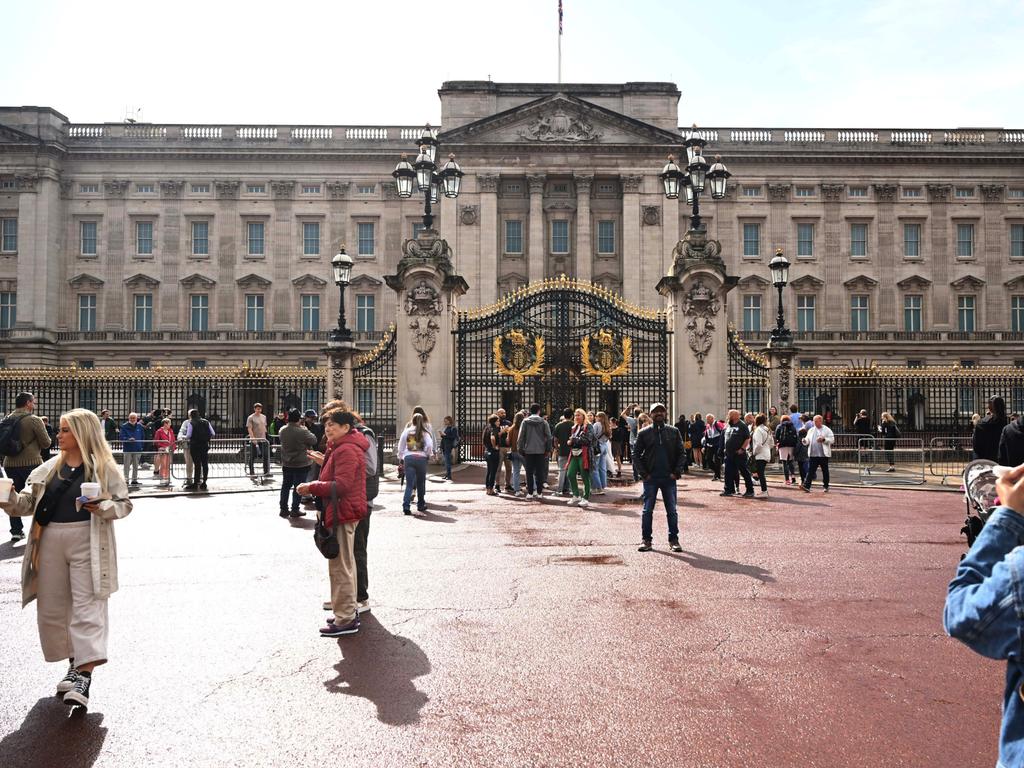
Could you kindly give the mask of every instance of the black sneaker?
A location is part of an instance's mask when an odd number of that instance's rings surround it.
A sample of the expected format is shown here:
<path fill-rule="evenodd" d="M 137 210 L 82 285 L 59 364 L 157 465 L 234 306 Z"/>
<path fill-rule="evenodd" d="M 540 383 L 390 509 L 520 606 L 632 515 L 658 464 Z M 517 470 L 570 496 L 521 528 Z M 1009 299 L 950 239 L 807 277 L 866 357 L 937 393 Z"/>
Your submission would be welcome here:
<path fill-rule="evenodd" d="M 672 552 L 681 552 L 683 551 L 678 540 L 670 540 L 669 545 Z"/>
<path fill-rule="evenodd" d="M 295 518 L 302 517 L 306 516 L 306 512 L 298 509 L 294 509 L 289 513 L 289 517 Z"/>
<path fill-rule="evenodd" d="M 736 493 L 723 491 L 719 495 L 723 497 L 730 497 L 736 495 L 734 494 Z"/>
<path fill-rule="evenodd" d="M 285 518 L 289 517 L 289 512 L 287 509 L 283 509 L 279 511 L 279 516 L 283 518 Z"/>
<path fill-rule="evenodd" d="M 652 551 L 653 548 L 651 540 L 644 540 L 637 550 L 639 552 L 647 552 Z"/>
<path fill-rule="evenodd" d="M 63 699 L 64 703 L 70 706 L 80 706 L 84 708 L 88 708 L 91 676 L 78 673 L 71 688 L 65 694 Z"/>
<path fill-rule="evenodd" d="M 11 533 L 11 541 L 12 543 L 20 541 L 25 539 L 25 535 L 23 532 Z"/>
<path fill-rule="evenodd" d="M 749 490 L 742 494 L 742 498 L 754 498 L 755 494 L 753 490 Z"/>
<path fill-rule="evenodd" d="M 198 489 L 203 492 L 205 492 L 208 490 L 206 482 L 202 482 L 198 484 Z"/>
<path fill-rule="evenodd" d="M 67 693 L 73 688 L 75 683 L 79 676 L 78 671 L 74 665 L 73 660 L 70 660 L 68 671 L 61 681 L 59 681 L 56 687 L 56 695 L 61 696 Z"/>

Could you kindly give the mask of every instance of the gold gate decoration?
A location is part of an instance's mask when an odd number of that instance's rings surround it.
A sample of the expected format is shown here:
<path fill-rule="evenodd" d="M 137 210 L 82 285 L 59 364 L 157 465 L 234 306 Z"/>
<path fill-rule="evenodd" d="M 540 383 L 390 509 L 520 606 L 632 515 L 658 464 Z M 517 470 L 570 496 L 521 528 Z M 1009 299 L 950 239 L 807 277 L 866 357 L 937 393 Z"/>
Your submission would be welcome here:
<path fill-rule="evenodd" d="M 542 372 L 545 356 L 545 342 L 542 336 L 534 336 L 531 344 L 523 330 L 513 328 L 503 335 L 496 336 L 493 343 L 494 361 L 497 372 L 501 375 L 511 376 L 517 385 L 521 385 L 527 376 L 534 376 Z"/>
<path fill-rule="evenodd" d="M 584 374 L 590 376 L 599 376 L 603 384 L 610 385 L 612 377 L 627 374 L 631 365 L 632 341 L 629 337 L 621 336 L 621 343 L 616 347 L 613 330 L 602 328 L 595 335 L 584 337 L 581 342 L 581 366 Z M 592 352 L 591 345 L 592 341 L 596 343 L 596 347 Z"/>

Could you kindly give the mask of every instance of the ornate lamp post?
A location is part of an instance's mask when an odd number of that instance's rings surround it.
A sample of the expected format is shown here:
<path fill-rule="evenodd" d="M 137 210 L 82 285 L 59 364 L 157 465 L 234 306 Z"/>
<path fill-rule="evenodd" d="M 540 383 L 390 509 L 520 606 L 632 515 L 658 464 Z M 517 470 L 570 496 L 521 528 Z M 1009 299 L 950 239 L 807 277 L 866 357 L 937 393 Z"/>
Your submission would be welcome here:
<path fill-rule="evenodd" d="M 792 344 L 792 335 L 790 330 L 785 327 L 783 300 L 783 291 L 788 282 L 790 262 L 784 255 L 783 250 L 779 247 L 769 265 L 772 277 L 773 285 L 777 288 L 779 296 L 777 320 L 777 325 L 771 332 L 771 344 Z"/>
<path fill-rule="evenodd" d="M 352 342 L 352 331 L 346 326 L 345 315 L 345 287 L 350 284 L 353 264 L 353 259 L 346 253 L 344 243 L 331 261 L 335 284 L 339 286 L 340 296 L 340 304 L 337 328 L 331 330 L 329 336 L 330 341 L 339 342 Z"/>
<path fill-rule="evenodd" d="M 425 229 L 430 230 L 433 224 L 432 205 L 438 205 L 442 193 L 449 198 L 457 198 L 460 192 L 462 178 L 464 174 L 454 158 L 454 154 L 450 154 L 448 162 L 439 170 L 436 161 L 439 144 L 431 128 L 427 124 L 419 140 L 419 154 L 411 165 L 404 154 L 392 174 L 396 181 L 397 191 L 400 198 L 406 199 L 412 196 L 414 190 L 424 193 L 424 207 L 423 222 Z"/>
<path fill-rule="evenodd" d="M 685 171 L 676 164 L 674 156 L 669 155 L 668 161 L 660 175 L 664 188 L 665 198 L 670 199 L 679 199 L 681 189 L 687 203 L 691 208 L 691 230 L 698 230 L 702 228 L 699 207 L 700 198 L 706 187 L 710 188 L 712 198 L 718 200 L 725 197 L 727 181 L 731 174 L 721 160 L 716 154 L 714 164 L 709 164 L 703 156 L 703 149 L 706 144 L 694 125 L 684 144 L 688 160 Z"/>

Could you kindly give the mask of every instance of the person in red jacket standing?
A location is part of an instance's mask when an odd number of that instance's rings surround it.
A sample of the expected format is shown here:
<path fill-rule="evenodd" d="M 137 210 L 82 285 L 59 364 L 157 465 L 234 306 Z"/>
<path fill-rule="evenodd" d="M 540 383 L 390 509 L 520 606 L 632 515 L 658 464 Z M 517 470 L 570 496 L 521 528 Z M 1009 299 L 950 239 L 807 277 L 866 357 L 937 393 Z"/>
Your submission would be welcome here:
<path fill-rule="evenodd" d="M 337 534 L 339 545 L 339 556 L 328 561 L 333 616 L 320 631 L 322 637 L 336 637 L 357 633 L 360 625 L 357 609 L 357 572 L 354 554 L 354 538 L 357 524 L 367 513 L 365 452 L 369 446 L 368 440 L 354 428 L 355 418 L 351 412 L 335 410 L 330 412 L 325 428 L 327 443 L 325 454 L 309 451 L 310 458 L 321 464 L 319 479 L 314 482 L 301 484 L 296 491 L 301 495 L 310 495 L 324 500 L 324 525 L 330 529 L 337 521 Z"/>

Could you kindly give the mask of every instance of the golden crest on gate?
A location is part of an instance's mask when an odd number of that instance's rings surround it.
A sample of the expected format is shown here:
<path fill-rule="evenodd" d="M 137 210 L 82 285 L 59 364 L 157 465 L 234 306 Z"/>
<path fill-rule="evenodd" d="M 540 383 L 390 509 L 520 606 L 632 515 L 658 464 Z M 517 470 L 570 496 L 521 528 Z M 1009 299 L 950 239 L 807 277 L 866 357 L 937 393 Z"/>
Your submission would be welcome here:
<path fill-rule="evenodd" d="M 632 349 L 632 340 L 622 335 L 616 343 L 614 331 L 602 327 L 594 334 L 584 338 L 581 343 L 581 367 L 585 375 L 600 377 L 603 384 L 610 385 L 612 377 L 627 374 L 631 363 Z"/>
<path fill-rule="evenodd" d="M 545 342 L 542 336 L 532 336 L 532 340 L 523 330 L 513 328 L 503 335 L 496 336 L 493 343 L 494 360 L 497 374 L 511 376 L 517 385 L 521 385 L 526 377 L 537 375 L 542 371 L 545 357 Z"/>

